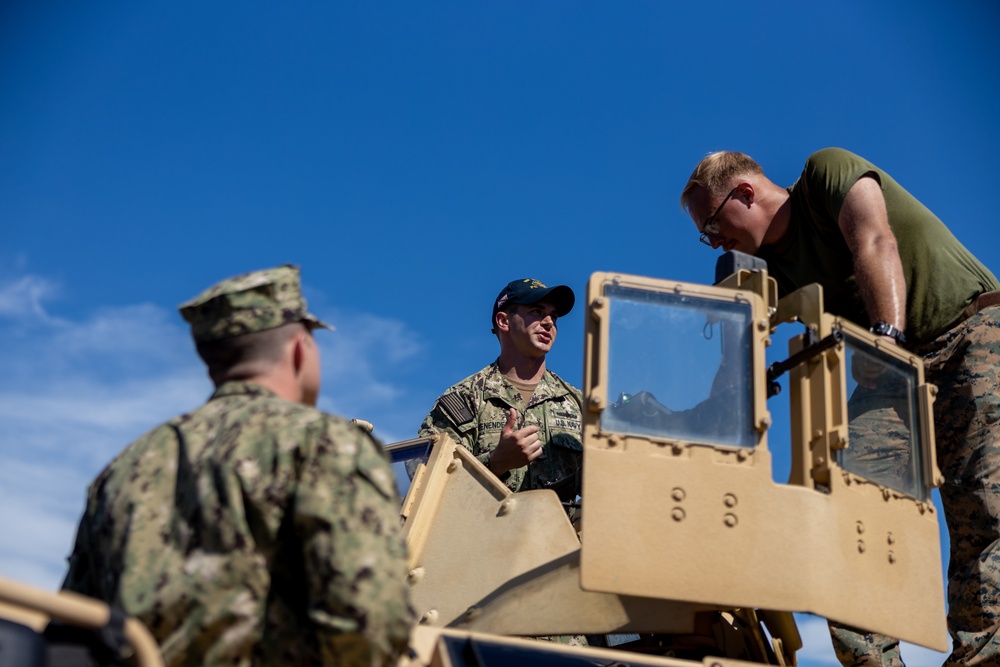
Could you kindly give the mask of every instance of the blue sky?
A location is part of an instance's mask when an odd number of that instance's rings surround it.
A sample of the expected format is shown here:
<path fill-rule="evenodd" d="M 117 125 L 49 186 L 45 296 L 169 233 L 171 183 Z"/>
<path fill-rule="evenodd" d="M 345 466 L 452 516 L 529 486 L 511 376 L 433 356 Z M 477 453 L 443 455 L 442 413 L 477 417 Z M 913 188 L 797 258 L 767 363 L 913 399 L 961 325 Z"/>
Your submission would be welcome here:
<path fill-rule="evenodd" d="M 710 283 L 715 260 L 677 204 L 678 194 L 695 162 L 710 150 L 739 149 L 757 158 L 775 183 L 792 184 L 809 152 L 836 144 L 867 156 L 923 201 L 994 271 L 1000 271 L 995 215 L 999 48 L 994 33 L 1000 11 L 993 2 L 687 3 L 666 1 L 428 2 L 74 2 L 10 0 L 0 8 L 0 369 L 0 574 L 49 587 L 59 583 L 88 480 L 125 444 L 161 420 L 199 404 L 211 391 L 174 307 L 227 275 L 289 262 L 300 264 L 312 308 L 338 328 L 324 337 L 324 409 L 373 421 L 385 442 L 410 437 L 441 390 L 492 361 L 498 348 L 487 326 L 490 301 L 508 280 L 528 276 L 573 287 L 581 299 L 588 276 L 598 269 Z M 582 322 L 579 308 L 563 320 L 550 367 L 577 385 L 581 380 Z M 823 624 L 804 618 L 804 665 L 834 664 Z M 907 664 L 938 664 L 941 656 L 913 649 Z"/>

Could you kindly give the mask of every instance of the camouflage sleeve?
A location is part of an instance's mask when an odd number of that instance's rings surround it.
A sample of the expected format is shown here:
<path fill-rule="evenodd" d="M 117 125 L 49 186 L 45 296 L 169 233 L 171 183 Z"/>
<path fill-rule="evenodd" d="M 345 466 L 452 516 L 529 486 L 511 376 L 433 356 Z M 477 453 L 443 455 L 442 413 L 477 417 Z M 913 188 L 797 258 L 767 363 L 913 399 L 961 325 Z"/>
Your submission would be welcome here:
<path fill-rule="evenodd" d="M 407 579 L 406 551 L 399 514 L 400 500 L 395 490 L 392 470 L 381 448 L 371 437 L 343 421 L 328 417 L 319 424 L 321 430 L 309 444 L 294 502 L 296 527 L 303 547 L 309 598 L 309 618 L 316 628 L 325 664 L 369 666 L 394 663 L 406 646 L 413 618 Z"/>
<path fill-rule="evenodd" d="M 440 397 L 431 411 L 425 418 L 418 430 L 418 436 L 422 437 L 439 433 L 445 433 L 456 443 L 461 445 L 470 451 L 475 452 L 476 432 L 476 425 L 475 416 L 470 412 L 465 413 L 455 409 L 448 410 L 443 402 L 446 397 L 456 395 L 454 392 Z"/>

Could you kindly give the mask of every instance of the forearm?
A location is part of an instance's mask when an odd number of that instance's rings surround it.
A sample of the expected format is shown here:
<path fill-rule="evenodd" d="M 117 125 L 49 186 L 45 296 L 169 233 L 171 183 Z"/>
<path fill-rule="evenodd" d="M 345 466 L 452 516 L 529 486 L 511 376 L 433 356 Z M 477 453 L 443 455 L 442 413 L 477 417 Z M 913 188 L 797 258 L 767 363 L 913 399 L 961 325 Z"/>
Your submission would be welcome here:
<path fill-rule="evenodd" d="M 895 240 L 892 236 L 881 236 L 858 250 L 854 256 L 854 270 L 858 288 L 871 324 L 878 322 L 886 322 L 903 331 L 906 324 L 906 291 L 904 275 Z"/>

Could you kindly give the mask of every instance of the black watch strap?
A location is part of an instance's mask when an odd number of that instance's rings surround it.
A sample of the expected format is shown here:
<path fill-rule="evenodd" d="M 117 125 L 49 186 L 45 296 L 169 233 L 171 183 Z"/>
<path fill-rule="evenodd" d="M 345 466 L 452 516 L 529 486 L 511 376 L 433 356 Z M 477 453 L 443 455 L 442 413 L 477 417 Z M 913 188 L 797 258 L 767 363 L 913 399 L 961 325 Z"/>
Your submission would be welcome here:
<path fill-rule="evenodd" d="M 902 331 L 891 324 L 881 321 L 876 323 L 870 328 L 870 332 L 877 335 L 891 337 L 900 345 L 905 344 L 906 340 L 905 336 Z"/>

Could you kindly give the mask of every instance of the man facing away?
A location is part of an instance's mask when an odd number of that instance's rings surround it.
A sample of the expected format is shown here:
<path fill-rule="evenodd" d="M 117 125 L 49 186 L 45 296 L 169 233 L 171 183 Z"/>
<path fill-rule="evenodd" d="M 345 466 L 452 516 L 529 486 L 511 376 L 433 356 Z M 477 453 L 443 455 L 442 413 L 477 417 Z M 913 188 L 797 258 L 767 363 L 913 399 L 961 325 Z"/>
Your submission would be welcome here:
<path fill-rule="evenodd" d="M 491 324 L 500 344 L 500 355 L 493 363 L 445 391 L 418 429 L 421 436 L 443 432 L 468 449 L 513 491 L 547 488 L 555 490 L 564 501 L 572 501 L 578 493 L 582 460 L 581 427 L 581 392 L 546 368 L 546 356 L 556 341 L 558 319 L 571 311 L 575 301 L 573 291 L 565 285 L 547 287 L 536 279 L 513 280 L 501 290 L 493 304 Z"/>
<path fill-rule="evenodd" d="M 347 421 L 314 409 L 320 388 L 320 360 L 312 330 L 327 326 L 306 311 L 297 267 L 287 265 L 226 279 L 179 307 L 216 389 L 207 403 L 148 432 L 121 452 L 92 483 L 63 588 L 105 601 L 140 619 L 156 637 L 168 665 L 375 665 L 392 663 L 405 647 L 412 618 L 406 580 L 405 551 L 392 472 L 379 443 Z"/>
<path fill-rule="evenodd" d="M 948 574 L 948 622 L 954 648 L 945 665 L 1000 665 L 1000 364 L 1000 283 L 928 209 L 874 164 L 844 149 L 828 148 L 810 155 L 797 182 L 787 189 L 774 184 L 748 155 L 729 151 L 710 154 L 698 164 L 681 194 L 681 203 L 697 226 L 701 241 L 715 248 L 740 251 L 764 258 L 782 296 L 813 281 L 823 286 L 826 309 L 922 356 L 927 381 L 937 385 L 935 424 L 938 465 L 946 480 L 941 490 L 951 547 Z M 865 635 L 832 626 L 835 650 L 844 665 L 901 665 L 897 641 L 877 635 Z"/>

